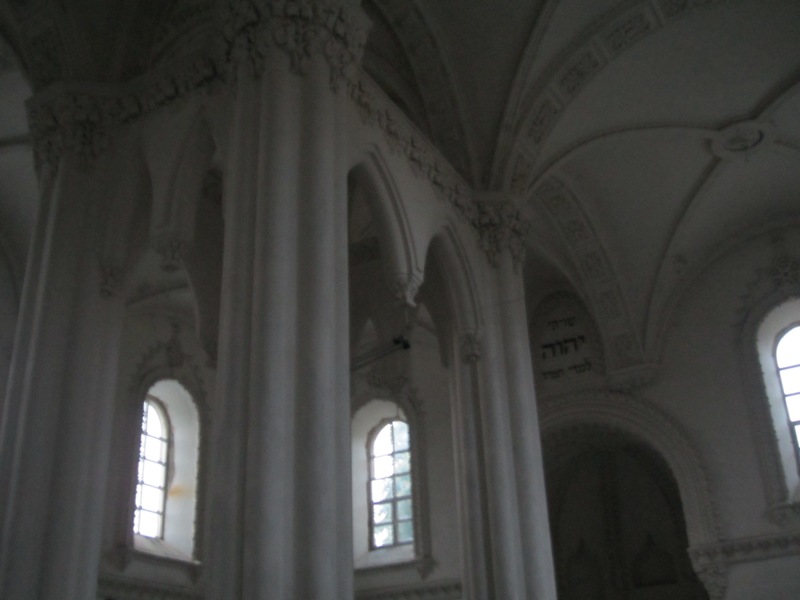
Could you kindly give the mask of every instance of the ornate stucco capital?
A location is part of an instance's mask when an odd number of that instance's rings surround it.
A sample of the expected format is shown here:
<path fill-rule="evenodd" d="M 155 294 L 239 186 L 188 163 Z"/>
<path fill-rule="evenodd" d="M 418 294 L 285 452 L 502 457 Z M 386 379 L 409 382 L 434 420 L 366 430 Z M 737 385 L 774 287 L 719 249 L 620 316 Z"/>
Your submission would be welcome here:
<path fill-rule="evenodd" d="M 497 266 L 499 256 L 508 249 L 516 268 L 523 262 L 525 254 L 525 243 L 530 227 L 530 221 L 524 218 L 514 202 L 504 194 L 479 194 L 475 200 L 475 210 L 472 224 L 477 230 L 481 247 L 486 254 L 491 264 Z"/>
<path fill-rule="evenodd" d="M 335 88 L 345 77 L 349 66 L 360 64 L 369 28 L 369 20 L 357 4 L 342 0 L 226 0 L 223 19 L 223 33 L 226 49 L 226 60 L 232 71 L 246 65 L 256 77 L 263 71 L 267 51 L 271 48 L 280 48 L 288 54 L 293 72 L 303 73 L 311 59 L 316 56 L 322 56 L 329 65 L 331 86 Z"/>

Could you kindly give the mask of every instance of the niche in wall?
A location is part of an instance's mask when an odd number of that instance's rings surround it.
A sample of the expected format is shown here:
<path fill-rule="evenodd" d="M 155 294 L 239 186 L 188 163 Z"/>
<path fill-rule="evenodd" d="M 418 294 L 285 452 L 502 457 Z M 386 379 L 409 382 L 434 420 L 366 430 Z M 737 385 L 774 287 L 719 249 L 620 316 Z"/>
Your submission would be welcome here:
<path fill-rule="evenodd" d="M 619 434 L 589 427 L 557 431 L 545 443 L 547 484 L 554 557 L 560 600 L 692 600 L 709 598 L 693 571 L 686 550 L 688 545 L 685 522 L 677 485 L 663 459 L 645 445 Z"/>

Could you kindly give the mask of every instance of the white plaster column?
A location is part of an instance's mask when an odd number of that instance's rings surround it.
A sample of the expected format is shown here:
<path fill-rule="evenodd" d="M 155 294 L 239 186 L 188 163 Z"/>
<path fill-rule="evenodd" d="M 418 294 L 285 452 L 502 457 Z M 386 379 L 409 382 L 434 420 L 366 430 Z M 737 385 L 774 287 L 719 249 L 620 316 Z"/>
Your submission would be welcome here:
<path fill-rule="evenodd" d="M 324 37 L 314 22 L 271 14 L 267 3 L 257 3 L 265 27 L 248 14 L 238 30 L 246 28 L 257 47 L 245 47 L 244 54 L 259 53 L 256 60 L 236 66 L 233 111 L 224 179 L 225 242 L 218 366 L 218 390 L 213 437 L 211 485 L 205 564 L 209 600 L 295 600 L 299 598 L 339 600 L 353 597 L 351 504 L 347 222 L 345 95 L 332 90 L 330 57 L 312 52 L 303 55 L 302 69 L 274 38 L 259 39 L 283 27 L 311 28 Z"/>
<path fill-rule="evenodd" d="M 522 278 L 514 269 L 508 251 L 494 254 L 494 267 L 487 263 L 475 266 L 482 283 L 483 299 L 481 332 L 464 332 L 460 337 L 462 363 L 459 369 L 456 420 L 456 441 L 459 446 L 459 468 L 465 562 L 464 591 L 469 600 L 488 598 L 523 600 L 555 600 L 556 596 L 538 421 L 529 350 Z"/>
<path fill-rule="evenodd" d="M 529 597 L 539 599 L 556 599 L 556 590 L 545 483 L 544 467 L 527 321 L 522 270 L 513 266 L 511 256 L 505 252 L 500 258 L 496 273 L 501 307 L 499 314 L 502 328 L 508 400 L 511 417 L 511 434 L 524 568 Z"/>
<path fill-rule="evenodd" d="M 72 155 L 63 155 L 52 178 L 44 184 L 38 222 L 29 256 L 5 407 L 0 428 L 0 597 L 6 600 L 85 600 L 95 596 L 99 561 L 119 340 L 123 318 L 123 301 L 117 296 L 108 297 L 98 250 L 98 231 L 104 227 L 103 215 L 115 192 L 112 174 L 129 162 L 110 156 L 89 168 Z"/>
<path fill-rule="evenodd" d="M 480 357 L 475 364 L 476 369 L 484 484 L 485 503 L 488 526 L 487 542 L 489 547 L 490 597 L 505 600 L 534 598 L 527 594 L 522 547 L 513 442 L 513 424 L 505 368 L 505 353 L 496 294 L 487 294 L 484 328 L 479 337 Z M 485 274 L 490 283 L 493 278 L 492 272 Z"/>

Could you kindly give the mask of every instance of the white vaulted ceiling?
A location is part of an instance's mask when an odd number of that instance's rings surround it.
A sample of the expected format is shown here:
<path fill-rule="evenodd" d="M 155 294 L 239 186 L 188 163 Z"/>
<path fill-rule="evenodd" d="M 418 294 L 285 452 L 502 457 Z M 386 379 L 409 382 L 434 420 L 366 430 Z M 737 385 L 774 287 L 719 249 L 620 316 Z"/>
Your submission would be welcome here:
<path fill-rule="evenodd" d="M 572 288 L 602 321 L 601 300 L 615 302 L 620 328 L 637 340 L 642 360 L 656 360 L 660 335 L 681 292 L 717 251 L 773 224 L 796 218 L 800 185 L 800 7 L 796 0 L 498 0 L 365 0 L 361 3 L 374 24 L 363 65 L 477 190 L 507 191 L 532 219 L 527 275 L 532 304 L 551 288 Z M 43 0 L 25 5 L 7 0 L 0 2 L 0 30 L 18 51 L 29 81 L 38 89 L 56 77 L 78 80 L 122 81 L 187 48 L 175 40 L 199 40 L 211 21 L 210 3 L 185 0 L 172 2 L 130 1 L 116 5 L 85 1 L 67 5 Z M 0 77 L 0 139 L 24 135 L 18 95 L 26 91 L 24 78 L 7 70 Z M 14 181 L 20 171 L 2 177 L 2 211 L 26 213 L 9 198 L 32 197 L 31 182 Z M 567 211 L 559 213 L 550 199 L 555 188 L 569 199 Z"/>

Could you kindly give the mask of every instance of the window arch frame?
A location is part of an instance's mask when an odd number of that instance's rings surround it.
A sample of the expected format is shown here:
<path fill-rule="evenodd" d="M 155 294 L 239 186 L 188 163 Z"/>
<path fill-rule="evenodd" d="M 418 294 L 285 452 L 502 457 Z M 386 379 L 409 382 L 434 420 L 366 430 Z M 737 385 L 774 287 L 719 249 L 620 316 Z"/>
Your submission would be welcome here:
<path fill-rule="evenodd" d="M 367 461 L 368 467 L 367 490 L 369 517 L 368 523 L 369 539 L 369 547 L 371 551 L 385 549 L 414 544 L 416 535 L 415 528 L 416 522 L 414 493 L 415 493 L 415 477 L 414 468 L 415 454 L 412 442 L 412 428 L 407 418 L 399 416 L 393 417 L 386 417 L 382 419 L 370 431 L 367 437 Z M 388 454 L 375 455 L 375 446 L 378 437 L 386 427 L 391 426 L 397 422 L 405 424 L 407 431 L 407 446 L 398 450 L 394 442 L 394 429 L 392 426 L 392 452 Z M 395 469 L 395 462 L 393 459 L 392 474 L 386 477 L 375 477 L 375 459 L 389 456 L 394 459 L 395 455 L 406 451 L 409 455 L 408 470 L 398 474 Z M 378 500 L 374 498 L 373 482 L 388 478 L 392 479 L 393 494 L 388 499 Z M 380 504 L 392 504 L 392 518 L 386 523 L 376 524 L 374 519 L 375 513 L 375 507 Z M 392 525 L 392 542 L 381 545 L 375 544 L 375 527 Z M 409 493 L 398 498 L 396 491 L 396 477 L 408 474 L 409 482 Z M 411 538 L 406 541 L 398 541 L 398 536 L 400 522 L 411 522 Z M 411 503 L 411 516 L 406 519 L 399 519 L 398 514 L 398 503 L 407 500 Z"/>

